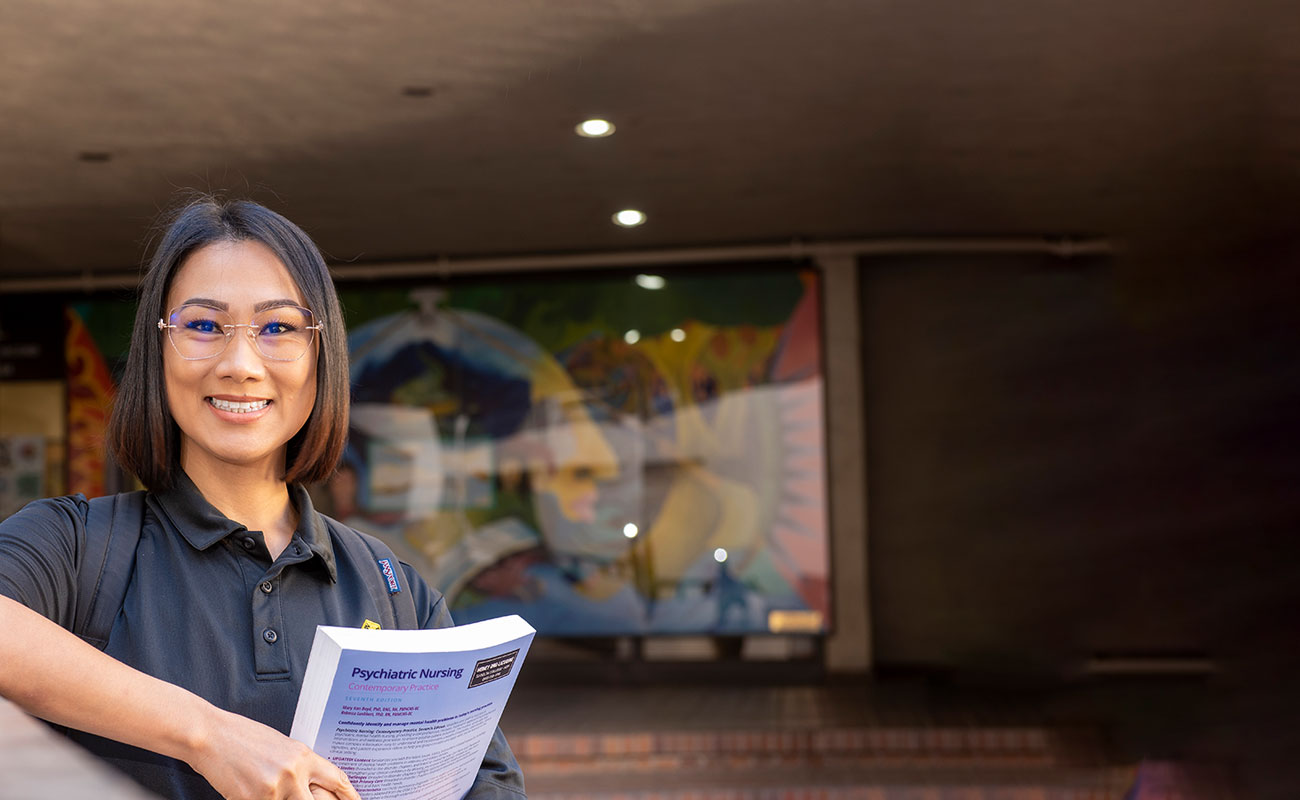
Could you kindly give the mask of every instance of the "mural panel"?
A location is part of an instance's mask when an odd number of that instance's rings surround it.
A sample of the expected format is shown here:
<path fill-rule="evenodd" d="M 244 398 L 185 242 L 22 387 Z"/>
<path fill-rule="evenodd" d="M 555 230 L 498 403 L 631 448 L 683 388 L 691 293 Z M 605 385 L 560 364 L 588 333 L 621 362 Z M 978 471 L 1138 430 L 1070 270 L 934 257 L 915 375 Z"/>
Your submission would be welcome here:
<path fill-rule="evenodd" d="M 818 281 L 815 272 L 785 270 L 668 277 L 607 274 L 452 283 L 441 289 L 342 292 L 349 318 L 354 402 L 346 463 L 328 489 L 336 511 L 346 523 L 379 535 L 445 593 L 460 622 L 518 612 L 546 635 L 822 632 L 830 625 Z"/>

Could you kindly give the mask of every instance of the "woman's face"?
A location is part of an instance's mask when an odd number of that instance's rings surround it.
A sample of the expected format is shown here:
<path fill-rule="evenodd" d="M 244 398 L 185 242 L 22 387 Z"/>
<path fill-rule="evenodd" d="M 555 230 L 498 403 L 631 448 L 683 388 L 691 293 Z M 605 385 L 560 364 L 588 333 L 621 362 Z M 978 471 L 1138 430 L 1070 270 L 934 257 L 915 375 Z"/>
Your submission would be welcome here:
<path fill-rule="evenodd" d="M 181 464 L 188 474 L 219 475 L 233 467 L 252 468 L 277 479 L 283 476 L 286 444 L 304 425 L 315 403 L 318 336 L 303 357 L 295 361 L 276 361 L 264 357 L 241 326 L 219 355 L 201 360 L 185 360 L 168 341 L 162 341 L 166 400 L 181 433 Z M 252 241 L 215 242 L 194 252 L 184 261 L 174 277 L 166 299 L 166 314 L 185 304 L 197 303 L 226 309 L 237 325 L 249 322 L 256 311 L 275 305 L 307 305 L 286 268 L 266 245 Z"/>

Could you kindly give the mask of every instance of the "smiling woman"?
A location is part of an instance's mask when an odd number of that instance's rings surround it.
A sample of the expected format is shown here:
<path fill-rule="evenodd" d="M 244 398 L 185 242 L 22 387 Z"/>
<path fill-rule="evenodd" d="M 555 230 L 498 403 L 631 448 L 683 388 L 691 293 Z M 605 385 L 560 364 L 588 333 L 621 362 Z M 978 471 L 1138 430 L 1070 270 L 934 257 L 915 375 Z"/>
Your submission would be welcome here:
<path fill-rule="evenodd" d="M 453 624 L 443 597 L 403 563 L 403 592 L 391 596 L 377 562 L 398 560 L 383 543 L 315 512 L 303 484 L 332 475 L 345 442 L 349 390 L 345 338 L 337 296 L 319 250 L 297 226 L 261 205 L 204 198 L 179 210 L 163 235 L 144 279 L 127 363 L 108 432 L 108 444 L 121 465 L 138 475 L 149 492 L 111 500 L 140 510 L 125 537 L 113 528 L 129 518 L 81 495 L 37 501 L 0 523 L 0 693 L 36 716 L 69 727 L 72 738 L 162 796 L 178 798 L 359 798 L 343 771 L 287 736 L 317 625 L 357 627 L 372 619 L 387 627 L 443 627 Z M 487 749 L 470 798 L 523 797 L 523 785 L 516 761 L 498 730 Z M 85 621 L 86 586 L 116 614 L 110 629 L 96 633 Z M 122 547 L 123 538 L 134 543 L 124 559 L 88 557 Z M 125 563 L 128 573 L 119 579 L 101 563 Z"/>
<path fill-rule="evenodd" d="M 312 317 L 287 269 L 267 246 L 253 240 L 211 243 L 189 256 L 174 278 L 166 299 L 172 326 L 166 328 L 173 347 L 163 348 L 164 382 L 169 410 L 180 431 L 180 466 L 200 486 L 218 476 L 225 480 L 250 471 L 253 480 L 283 478 L 287 443 L 304 426 L 315 405 L 317 389 L 316 358 L 304 358 L 312 331 L 301 326 L 290 328 L 271 312 L 287 307 L 301 309 L 292 315 L 299 319 Z M 251 319 L 248 336 L 236 334 L 244 325 L 222 326 L 221 318 Z"/>
<path fill-rule="evenodd" d="M 348 389 L 346 337 L 337 298 L 326 265 L 310 238 L 285 218 L 251 202 L 209 203 L 192 204 L 177 215 L 156 252 L 142 284 L 142 294 L 132 344 L 107 437 L 118 461 L 150 488 L 169 488 L 184 446 L 170 416 L 179 409 L 164 407 L 175 402 L 169 361 L 197 360 L 176 349 L 176 337 L 159 335 L 158 322 L 191 302 L 250 319 L 268 303 L 306 307 L 319 329 L 316 359 L 301 359 L 315 368 L 312 402 L 307 403 L 307 418 L 285 443 L 282 477 L 289 482 L 318 482 L 331 475 L 345 444 Z M 240 368 L 240 345 L 228 345 L 211 361 L 213 369 Z M 234 383 L 258 380 L 257 374 L 227 377 L 225 396 Z M 242 310 L 228 304 L 241 299 L 250 305 Z M 222 291 L 238 291 L 241 296 L 219 297 Z M 164 337 L 173 345 L 163 349 Z M 156 390 L 164 384 L 166 395 Z"/>

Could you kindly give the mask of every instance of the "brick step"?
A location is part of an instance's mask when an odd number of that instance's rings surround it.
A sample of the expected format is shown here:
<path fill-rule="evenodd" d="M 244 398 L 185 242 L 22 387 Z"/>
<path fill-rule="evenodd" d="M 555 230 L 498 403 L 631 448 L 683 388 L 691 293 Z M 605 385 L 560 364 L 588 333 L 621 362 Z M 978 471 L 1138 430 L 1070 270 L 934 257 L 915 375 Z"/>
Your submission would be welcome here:
<path fill-rule="evenodd" d="M 909 767 L 870 767 L 842 764 L 789 768 L 770 765 L 740 770 L 718 768 L 666 769 L 650 773 L 582 772 L 565 775 L 525 773 L 530 800 L 767 800 L 1121 800 L 1133 784 L 1135 769 L 1122 767 L 1068 768 L 963 766 L 940 769 Z"/>
<path fill-rule="evenodd" d="M 742 789 L 621 791 L 608 793 L 599 793 L 566 791 L 554 794 L 529 792 L 530 800 L 1125 800 L 1125 790 L 1097 790 L 1046 786 L 1032 787 L 954 787 L 932 788 L 874 786 L 842 788 L 835 787 Z"/>
<path fill-rule="evenodd" d="M 621 733 L 533 733 L 511 738 L 511 746 L 522 765 L 544 770 L 551 764 L 561 769 L 575 768 L 590 762 L 619 763 L 634 769 L 639 764 L 654 766 L 688 766 L 699 761 L 734 764 L 739 768 L 767 762 L 794 763 L 812 760 L 846 759 L 855 763 L 961 765 L 973 762 L 1022 766 L 1095 765 L 1105 761 L 1102 739 L 1092 730 L 1031 727 L 883 727 L 811 729 L 625 732 Z"/>
<path fill-rule="evenodd" d="M 849 769 L 861 772 L 872 770 L 918 770 L 930 775 L 967 772 L 971 770 L 995 770 L 1003 772 L 1017 772 L 1031 770 L 1101 767 L 1105 765 L 1069 765 L 1041 760 L 1015 758 L 993 759 L 974 757 L 944 758 L 849 756 L 762 757 L 729 755 L 682 755 L 645 756 L 636 758 L 620 757 L 597 757 L 577 759 L 520 760 L 521 767 L 530 778 L 553 775 L 563 776 L 608 774 L 620 776 L 643 774 L 660 774 L 670 771 L 710 770 L 720 772 L 739 773 L 757 770 L 783 770 L 787 772 L 799 772 L 812 769 Z"/>

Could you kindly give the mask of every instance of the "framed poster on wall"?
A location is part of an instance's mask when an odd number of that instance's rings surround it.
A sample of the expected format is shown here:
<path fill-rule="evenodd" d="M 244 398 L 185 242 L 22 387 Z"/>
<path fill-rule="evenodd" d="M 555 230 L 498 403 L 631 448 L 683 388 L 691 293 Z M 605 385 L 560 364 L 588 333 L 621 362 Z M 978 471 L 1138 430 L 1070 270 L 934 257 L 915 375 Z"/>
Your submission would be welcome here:
<path fill-rule="evenodd" d="M 328 487 L 329 503 L 343 522 L 381 537 L 446 595 L 461 623 L 517 612 L 545 635 L 822 633 L 830 626 L 819 280 L 811 269 L 760 269 L 656 275 L 598 272 L 553 276 L 463 278 L 438 286 L 344 287 L 341 293 L 349 324 L 353 407 L 346 461 Z"/>

